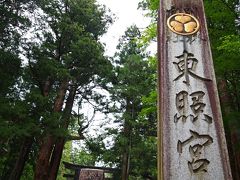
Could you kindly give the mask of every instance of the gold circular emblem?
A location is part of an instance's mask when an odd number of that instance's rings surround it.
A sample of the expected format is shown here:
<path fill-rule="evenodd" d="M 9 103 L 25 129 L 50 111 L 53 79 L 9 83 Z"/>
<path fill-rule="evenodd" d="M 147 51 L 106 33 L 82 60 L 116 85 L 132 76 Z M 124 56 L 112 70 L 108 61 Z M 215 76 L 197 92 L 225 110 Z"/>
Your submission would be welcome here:
<path fill-rule="evenodd" d="M 191 35 L 195 33 L 199 30 L 200 24 L 199 26 L 199 21 L 193 16 L 189 14 L 183 13 L 178 13 L 174 14 L 168 18 L 167 23 L 168 26 L 171 30 L 172 31 L 177 34 L 184 35 Z"/>

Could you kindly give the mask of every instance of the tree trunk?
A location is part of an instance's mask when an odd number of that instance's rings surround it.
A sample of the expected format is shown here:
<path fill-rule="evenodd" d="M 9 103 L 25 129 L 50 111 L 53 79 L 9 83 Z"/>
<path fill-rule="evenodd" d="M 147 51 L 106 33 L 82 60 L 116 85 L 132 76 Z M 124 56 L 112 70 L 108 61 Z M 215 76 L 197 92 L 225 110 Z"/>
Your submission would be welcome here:
<path fill-rule="evenodd" d="M 53 82 L 51 80 L 49 76 L 46 81 L 44 83 L 42 90 L 42 95 L 44 96 L 48 96 L 49 93 Z"/>
<path fill-rule="evenodd" d="M 46 135 L 40 148 L 36 165 L 34 179 L 37 180 L 44 180 L 48 179 L 49 164 L 51 155 L 53 150 L 53 148 L 55 141 L 55 137 L 48 132 L 46 132 Z M 59 89 L 58 94 L 55 101 L 53 111 L 56 112 L 61 112 L 64 101 L 65 96 L 68 85 L 68 81 L 66 80 L 64 80 L 61 84 Z"/>
<path fill-rule="evenodd" d="M 50 167 L 49 172 L 48 180 L 56 180 L 57 176 L 57 174 L 60 164 L 62 155 L 65 142 L 65 138 L 60 138 L 56 143 L 54 149 L 51 159 Z"/>
<path fill-rule="evenodd" d="M 9 180 L 19 180 L 22 174 L 24 167 L 29 155 L 33 142 L 33 138 L 26 138 L 26 139 L 22 145 L 20 151 L 19 156 L 14 166 L 14 168 L 13 168 L 9 177 Z"/>
<path fill-rule="evenodd" d="M 129 174 L 130 158 L 130 148 L 131 142 L 130 144 L 131 139 L 130 138 L 131 128 L 129 123 L 128 121 L 130 120 L 125 120 L 123 132 L 124 136 L 124 139 L 125 137 L 127 142 L 125 146 L 124 148 L 123 146 L 124 150 L 122 158 L 122 180 L 128 180 Z"/>
<path fill-rule="evenodd" d="M 233 160 L 231 165 L 232 171 L 232 173 L 234 180 L 240 180 L 240 155 L 239 146 L 238 148 L 237 143 L 238 145 L 240 140 L 238 135 L 238 131 L 236 127 L 231 125 L 230 127 L 230 131 L 231 145 L 233 150 L 232 152 L 234 153 L 230 154 L 230 157 L 231 155 Z"/>
<path fill-rule="evenodd" d="M 61 159 L 66 138 L 62 137 L 63 138 L 59 138 L 55 145 L 54 150 L 52 154 L 51 161 L 50 165 L 49 176 L 48 180 L 56 180 L 57 174 L 59 167 Z M 76 87 L 73 87 L 72 85 L 71 91 L 70 89 L 69 95 L 67 100 L 65 109 L 64 110 L 63 119 L 63 123 L 62 128 L 67 129 L 69 125 L 69 121 L 71 116 L 71 113 L 73 105 L 76 92 Z"/>
<path fill-rule="evenodd" d="M 34 179 L 37 180 L 47 180 L 48 176 L 49 164 L 49 160 L 51 156 L 52 151 L 54 143 L 54 137 L 49 134 L 44 138 L 43 144 L 41 146 L 38 157 L 36 165 Z"/>
<path fill-rule="evenodd" d="M 10 152 L 9 152 L 7 157 L 4 163 L 4 167 L 2 171 L 0 179 L 14 180 L 20 179 L 21 174 L 22 174 L 25 163 L 28 157 L 29 153 L 31 149 L 33 139 L 29 138 L 24 139 L 16 139 L 11 142 L 10 148 Z"/>
<path fill-rule="evenodd" d="M 124 148 L 124 150 L 122 158 L 122 180 L 128 180 L 129 175 L 130 161 L 130 157 L 131 139 L 131 129 L 130 119 L 133 119 L 133 109 L 130 104 L 129 100 L 127 100 L 126 111 L 125 113 L 131 116 L 127 116 L 124 123 L 123 133 L 124 139 L 125 137 L 127 142 Z"/>
<path fill-rule="evenodd" d="M 123 153 L 122 164 L 122 180 L 128 180 L 129 172 L 129 165 L 130 161 L 129 163 L 130 159 L 129 152 L 127 149 L 127 151 Z"/>
<path fill-rule="evenodd" d="M 6 157 L 5 161 L 3 163 L 3 169 L 0 170 L 2 170 L 0 179 L 5 180 L 5 179 L 9 179 L 9 175 L 11 172 L 12 167 L 14 166 L 14 162 L 16 159 L 16 152 L 20 150 L 17 147 L 19 146 L 18 141 L 13 140 L 13 142 L 11 142 L 9 152 L 5 155 Z"/>
<path fill-rule="evenodd" d="M 10 158 L 14 161 L 8 168 L 10 168 L 9 171 L 4 171 L 2 177 L 2 179 L 16 180 L 20 179 L 21 176 L 25 166 L 25 164 L 28 158 L 29 154 L 30 153 L 33 141 L 33 138 L 27 137 L 26 137 L 21 146 L 18 153 L 17 157 L 13 156 L 13 154 Z M 42 95 L 44 96 L 48 96 L 52 83 L 49 77 L 44 83 L 42 90 Z M 8 166 L 8 164 L 5 165 Z"/>
<path fill-rule="evenodd" d="M 65 80 L 61 83 L 58 93 L 58 94 L 55 101 L 54 108 L 54 112 L 60 112 L 62 109 L 62 105 L 63 107 L 64 100 L 66 93 L 66 91 L 68 87 L 68 82 L 69 81 Z"/>
<path fill-rule="evenodd" d="M 240 180 L 240 154 L 238 149 L 236 146 L 236 145 L 239 141 L 239 139 L 237 134 L 237 130 L 236 128 L 232 123 L 228 121 L 226 124 L 227 127 L 225 127 L 226 131 L 225 130 L 226 135 L 227 145 L 228 146 L 229 156 L 232 174 L 234 180 Z M 225 80 L 220 80 L 219 84 L 218 84 L 220 99 L 222 107 L 222 111 L 224 116 L 228 116 L 233 110 L 234 109 L 233 104 L 234 104 L 232 98 L 230 97 L 229 92 L 227 86 L 227 80 L 223 79 Z"/>

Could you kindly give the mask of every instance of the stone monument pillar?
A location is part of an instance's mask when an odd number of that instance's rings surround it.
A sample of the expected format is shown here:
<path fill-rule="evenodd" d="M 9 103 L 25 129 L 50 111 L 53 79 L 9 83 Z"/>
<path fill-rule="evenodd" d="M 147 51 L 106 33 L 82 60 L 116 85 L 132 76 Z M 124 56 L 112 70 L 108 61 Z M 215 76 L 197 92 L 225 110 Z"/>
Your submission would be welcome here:
<path fill-rule="evenodd" d="M 202 0 L 160 0 L 160 4 L 158 34 L 158 44 L 159 62 L 158 66 L 159 72 L 158 80 L 159 88 L 159 114 L 158 133 L 159 141 L 158 148 L 159 152 L 158 157 L 159 179 L 170 180 L 232 180 L 227 150 L 217 89 L 206 23 L 203 4 Z"/>

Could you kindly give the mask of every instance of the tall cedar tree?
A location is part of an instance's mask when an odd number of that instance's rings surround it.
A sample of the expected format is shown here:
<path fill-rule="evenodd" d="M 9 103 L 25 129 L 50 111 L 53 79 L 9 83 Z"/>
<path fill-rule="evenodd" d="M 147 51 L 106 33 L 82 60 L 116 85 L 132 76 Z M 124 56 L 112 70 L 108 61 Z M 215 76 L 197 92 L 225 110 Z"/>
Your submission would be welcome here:
<path fill-rule="evenodd" d="M 77 98 L 76 95 L 91 98 L 92 93 L 91 90 L 94 86 L 101 85 L 105 86 L 108 76 L 111 73 L 112 65 L 103 54 L 105 50 L 99 41 L 99 37 L 106 31 L 108 23 L 112 21 L 111 17 L 107 16 L 105 8 L 97 5 L 95 0 L 69 0 L 55 1 L 42 0 L 38 1 L 1 1 L 1 39 L 1 75 L 6 78 L 1 83 L 1 96 L 0 100 L 1 112 L 0 118 L 1 128 L 1 152 L 4 156 L 1 160 L 0 170 L 2 171 L 1 179 L 20 179 L 21 174 L 30 151 L 34 152 L 39 149 L 36 162 L 35 175 L 34 179 L 56 179 L 56 176 L 60 161 L 64 144 L 66 139 L 67 131 L 71 118 L 73 105 Z M 29 21 L 33 21 L 31 28 L 35 30 L 32 35 L 33 41 L 29 39 L 20 45 L 24 50 L 27 60 L 23 65 L 21 79 L 19 73 L 21 60 L 18 56 L 20 47 L 19 44 L 23 29 L 31 25 Z M 27 19 L 26 14 L 38 14 L 38 19 Z M 33 148 L 32 144 L 34 141 L 37 143 Z"/>
<path fill-rule="evenodd" d="M 113 86 L 109 91 L 111 95 L 111 100 L 110 109 L 113 113 L 117 124 L 112 127 L 106 127 L 106 132 L 95 138 L 88 138 L 86 142 L 87 148 L 91 155 L 92 159 L 101 160 L 108 166 L 116 166 L 118 170 L 114 174 L 114 179 L 139 179 L 156 178 L 157 169 L 156 168 L 156 104 L 156 89 L 155 91 L 156 83 L 156 72 L 155 59 L 151 58 L 144 54 L 145 49 L 138 46 L 138 41 L 141 35 L 139 29 L 135 26 L 130 26 L 120 40 L 117 48 L 118 50 L 114 58 L 114 67 L 115 77 L 113 82 Z M 105 138 L 112 138 L 110 145 L 102 143 Z M 155 108 L 151 108 L 154 103 Z"/>
<path fill-rule="evenodd" d="M 99 36 L 105 32 L 106 26 L 111 20 L 105 13 L 105 9 L 101 8 L 97 5 L 95 0 L 51 1 L 44 1 L 39 1 L 38 6 L 42 9 L 43 13 L 42 17 L 49 26 L 50 29 L 43 31 L 44 41 L 40 44 L 31 44 L 28 51 L 29 67 L 31 71 L 37 87 L 41 93 L 42 98 L 47 98 L 47 110 L 46 108 L 38 122 L 44 127 L 41 136 L 40 147 L 37 158 L 34 178 L 38 180 L 55 179 L 57 174 L 65 140 L 64 132 L 68 127 L 75 98 L 79 88 L 82 88 L 91 83 L 95 84 L 102 78 L 106 78 L 106 75 L 111 72 L 111 64 L 104 56 L 103 46 L 99 42 Z"/>
<path fill-rule="evenodd" d="M 146 54 L 144 54 L 144 49 L 138 47 L 137 40 L 140 38 L 141 34 L 139 30 L 136 26 L 132 26 L 125 31 L 125 35 L 120 40 L 118 47 L 118 52 L 115 57 L 115 65 L 116 81 L 111 92 L 113 99 L 120 103 L 119 112 L 117 112 L 122 114 L 118 121 L 120 120 L 122 127 L 120 133 L 115 134 L 114 142 L 114 146 L 111 148 L 106 150 L 105 157 L 106 164 L 111 161 L 119 164 L 119 168 L 121 169 L 121 179 L 125 180 L 131 177 L 134 178 L 142 177 L 141 178 L 153 177 L 155 173 L 154 170 L 156 166 L 156 150 L 154 142 L 156 142 L 156 133 L 151 134 L 152 129 L 156 129 L 156 117 L 154 114 L 147 116 L 141 118 L 140 113 L 144 107 L 142 101 L 143 97 L 148 96 L 155 86 L 155 79 L 153 78 L 155 74 L 155 67 L 151 66 Z M 117 132 L 110 128 L 109 135 L 111 132 L 116 133 Z M 150 142 L 154 144 L 153 146 L 148 146 Z M 111 158 L 109 154 L 114 154 L 115 156 Z"/>
<path fill-rule="evenodd" d="M 24 1 L 0 1 L 0 8 L 1 12 L 0 19 L 0 73 L 1 78 L 0 83 L 0 153 L 0 179 L 19 179 L 29 152 L 27 147 L 31 145 L 31 141 L 26 140 L 30 138 L 30 132 L 34 125 L 26 121 L 31 120 L 27 111 L 28 107 L 26 101 L 21 98 L 23 93 L 20 81 L 22 74 L 21 59 L 19 55 L 19 47 L 23 33 L 27 31 L 30 25 L 28 17 L 22 16 L 28 8 L 28 12 L 32 12 L 35 7 L 34 5 L 34 1 Z M 24 123 L 25 128 L 22 127 Z"/>

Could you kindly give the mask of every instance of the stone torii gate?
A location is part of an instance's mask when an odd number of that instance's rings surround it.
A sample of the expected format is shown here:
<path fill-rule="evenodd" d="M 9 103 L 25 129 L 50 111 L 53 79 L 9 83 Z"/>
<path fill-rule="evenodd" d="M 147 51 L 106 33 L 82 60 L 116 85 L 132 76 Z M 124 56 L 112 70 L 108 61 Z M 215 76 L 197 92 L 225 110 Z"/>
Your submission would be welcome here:
<path fill-rule="evenodd" d="M 202 0 L 160 0 L 160 4 L 158 34 L 158 53 L 159 61 L 158 68 L 159 72 L 158 79 L 159 102 L 158 145 L 158 162 L 159 180 L 222 180 L 230 180 L 232 179 L 227 150 L 217 89 L 209 41 L 203 4 Z"/>

